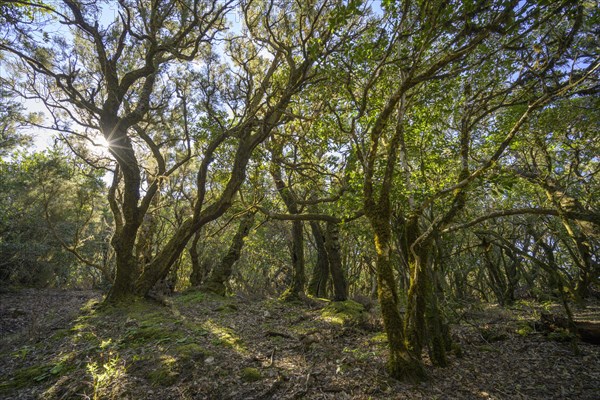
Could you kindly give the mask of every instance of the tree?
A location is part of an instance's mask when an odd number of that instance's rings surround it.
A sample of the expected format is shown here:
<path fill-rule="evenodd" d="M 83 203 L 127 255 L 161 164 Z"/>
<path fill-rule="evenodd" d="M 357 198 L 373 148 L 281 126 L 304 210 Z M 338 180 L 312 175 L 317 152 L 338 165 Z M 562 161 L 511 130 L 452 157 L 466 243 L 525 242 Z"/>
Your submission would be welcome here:
<path fill-rule="evenodd" d="M 16 21 L 14 34 L 18 36 L 18 44 L 1 43 L 0 50 L 13 55 L 15 68 L 21 67 L 32 85 L 20 90 L 24 95 L 42 98 L 54 119 L 50 128 L 90 140 L 99 132 L 109 144 L 109 151 L 115 163 L 113 183 L 108 195 L 115 222 L 115 232 L 110 242 L 116 254 L 117 272 L 115 281 L 107 300 L 117 302 L 134 295 L 144 295 L 160 279 L 165 276 L 190 239 L 204 224 L 221 216 L 230 206 L 245 177 L 245 170 L 254 149 L 270 135 L 273 129 L 284 121 L 286 111 L 293 97 L 300 93 L 315 76 L 315 63 L 320 62 L 346 40 L 349 29 L 339 23 L 333 30 L 329 23 L 333 7 L 328 1 L 307 6 L 273 2 L 252 2 L 240 4 L 246 31 L 253 41 L 224 36 L 226 17 L 234 5 L 231 1 L 176 1 L 142 4 L 119 3 L 115 20 L 106 26 L 102 24 L 102 8 L 65 0 L 50 16 L 71 29 L 64 37 L 46 37 L 47 46 L 36 40 L 37 31 L 25 30 L 23 21 Z M 141 266 L 135 255 L 136 242 L 140 240 L 140 228 L 155 197 L 169 177 L 192 159 L 198 159 L 192 212 L 146 264 Z M 207 198 L 215 158 L 226 154 L 231 157 L 227 165 L 218 165 L 219 174 L 227 176 L 219 194 Z M 174 111 L 180 114 L 174 138 L 165 137 L 165 121 L 160 116 Z M 219 62 L 217 40 L 226 41 L 222 53 L 229 61 Z M 52 89 L 50 93 L 41 93 L 35 85 L 40 81 Z M 194 93 L 186 93 L 184 82 L 195 82 Z M 54 55 L 48 50 L 51 44 L 60 50 Z M 184 153 L 170 151 L 176 143 Z M 190 115 L 191 106 L 198 108 L 198 115 Z M 162 79 L 167 76 L 174 80 L 173 86 Z M 44 20 L 36 27 L 44 33 Z M 194 66 L 195 61 L 203 64 L 199 69 Z M 141 154 L 152 154 L 147 161 Z"/>
<path fill-rule="evenodd" d="M 248 212 L 240 218 L 240 220 L 237 231 L 226 254 L 216 266 L 211 271 L 203 285 L 203 289 L 207 290 L 219 295 L 224 296 L 226 287 L 225 286 L 232 274 L 232 268 L 234 264 L 240 257 L 245 238 L 250 232 L 254 223 L 255 212 Z"/>
<path fill-rule="evenodd" d="M 394 377 L 415 380 L 424 377 L 419 361 L 422 348 L 427 344 L 432 348 L 434 362 L 444 365 L 447 335 L 439 314 L 434 290 L 436 283 L 433 272 L 432 243 L 437 234 L 461 212 L 465 205 L 466 189 L 493 168 L 532 113 L 586 79 L 571 79 L 576 75 L 588 78 L 597 67 L 596 59 L 584 64 L 581 74 L 566 76 L 561 67 L 572 54 L 569 49 L 581 26 L 582 9 L 568 4 L 546 7 L 530 4 L 519 6 L 516 2 L 476 3 L 460 9 L 447 4 L 407 2 L 399 5 L 386 3 L 388 17 L 378 24 L 382 29 L 372 31 L 371 36 L 356 45 L 353 58 L 339 60 L 346 72 L 339 84 L 346 92 L 345 102 L 352 105 L 350 110 L 339 109 L 339 129 L 346 131 L 351 139 L 364 174 L 363 193 L 365 213 L 373 229 L 377 254 L 378 294 L 390 347 L 389 371 Z M 404 236 L 403 258 L 408 262 L 410 270 L 407 311 L 403 320 L 399 312 L 399 301 L 391 256 L 392 232 L 391 220 L 393 195 L 402 197 L 396 219 L 401 225 L 393 227 Z M 454 79 L 467 99 L 463 113 L 456 121 L 464 121 L 455 134 L 439 127 L 426 119 L 437 112 L 447 117 L 443 102 Z M 430 147 L 421 147 L 414 164 L 407 146 L 412 132 L 429 136 L 423 139 L 460 149 L 455 153 L 458 166 L 439 168 L 439 159 Z M 471 155 L 471 144 L 478 139 L 479 130 L 484 132 L 494 125 L 486 125 L 509 108 L 509 118 L 500 130 L 504 135 L 478 157 Z M 532 54 L 525 49 L 540 37 L 552 38 L 546 43 L 547 63 L 531 63 Z M 475 88 L 469 88 L 462 71 L 494 77 Z M 571 19 L 557 31 L 551 21 L 558 9 Z M 398 180 L 394 174 L 399 161 L 401 175 Z M 472 158 L 482 160 L 478 166 L 472 167 Z M 452 170 L 454 183 L 446 174 Z M 568 38 L 566 42 L 555 39 L 561 36 Z M 434 93 L 433 99 L 422 96 Z M 426 183 L 428 187 L 419 186 L 419 181 Z M 514 54 L 513 47 L 523 50 Z M 523 67 L 520 76 L 514 73 Z"/>
<path fill-rule="evenodd" d="M 0 281 L 4 284 L 12 284 L 41 287 L 50 286 L 98 286 L 111 283 L 113 270 L 104 240 L 109 234 L 107 205 L 101 200 L 105 189 L 100 175 L 66 154 L 64 149 L 57 147 L 49 151 L 31 154 L 17 153 L 10 159 L 0 161 L 0 185 L 4 195 L 0 203 L 0 252 L 2 260 L 0 267 Z"/>
<path fill-rule="evenodd" d="M 577 268 L 577 284 L 574 296 L 580 300 L 587 297 L 590 285 L 598 274 L 600 266 L 596 257 L 598 244 L 597 239 L 600 235 L 600 219 L 596 218 L 589 221 L 569 217 L 568 213 L 593 215 L 598 206 L 593 190 L 597 185 L 595 174 L 597 167 L 593 154 L 597 153 L 597 145 L 590 137 L 598 123 L 593 113 L 588 112 L 598 101 L 591 97 L 582 97 L 563 101 L 548 109 L 529 125 L 534 143 L 520 149 L 518 164 L 511 168 L 514 174 L 542 188 L 550 208 L 556 210 L 564 228 L 565 233 L 574 246 L 569 251 Z"/>

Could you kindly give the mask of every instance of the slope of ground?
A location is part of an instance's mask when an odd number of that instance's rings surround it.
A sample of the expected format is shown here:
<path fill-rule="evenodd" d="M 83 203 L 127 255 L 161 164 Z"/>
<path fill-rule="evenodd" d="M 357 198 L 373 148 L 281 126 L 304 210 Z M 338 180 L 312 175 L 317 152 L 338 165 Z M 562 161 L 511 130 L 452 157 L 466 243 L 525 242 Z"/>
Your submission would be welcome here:
<path fill-rule="evenodd" d="M 181 294 L 170 300 L 168 306 L 150 302 L 140 302 L 125 309 L 97 308 L 100 294 L 95 292 L 27 291 L 0 294 L 0 397 L 8 399 L 302 399 L 597 399 L 600 392 L 600 346 L 578 343 L 578 353 L 562 335 L 548 336 L 536 331 L 535 321 L 539 316 L 541 306 L 523 303 L 509 311 L 495 307 L 483 307 L 451 316 L 456 322 L 453 335 L 457 343 L 447 369 L 427 366 L 431 381 L 416 386 L 390 380 L 385 373 L 386 342 L 376 312 L 363 312 L 357 303 L 331 304 L 317 299 L 293 305 L 273 300 L 251 301 L 239 298 L 220 298 L 197 292 Z M 586 319 L 598 319 L 598 307 L 584 309 Z"/>

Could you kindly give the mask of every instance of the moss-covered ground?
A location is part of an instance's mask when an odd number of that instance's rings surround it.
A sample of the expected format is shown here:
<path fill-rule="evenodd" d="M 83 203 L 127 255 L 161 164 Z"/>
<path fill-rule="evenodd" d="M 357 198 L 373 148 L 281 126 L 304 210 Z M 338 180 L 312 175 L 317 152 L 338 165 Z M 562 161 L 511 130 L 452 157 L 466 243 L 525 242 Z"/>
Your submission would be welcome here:
<path fill-rule="evenodd" d="M 456 310 L 447 316 L 453 321 L 454 344 L 450 356 L 450 368 L 440 369 L 431 366 L 424 351 L 425 365 L 431 379 L 425 384 L 415 386 L 390 380 L 385 373 L 387 342 L 376 308 L 368 310 L 355 301 L 337 302 L 309 298 L 291 303 L 276 299 L 253 301 L 232 297 L 225 298 L 191 290 L 173 297 L 167 306 L 149 301 L 139 301 L 124 308 L 99 307 L 100 294 L 94 293 L 73 301 L 72 313 L 65 310 L 65 301 L 56 302 L 52 320 L 39 321 L 35 332 L 25 323 L 19 329 L 3 325 L 5 333 L 0 341 L 0 398 L 7 399 L 383 399 L 441 398 L 474 399 L 552 398 L 557 392 L 564 398 L 593 399 L 600 391 L 600 347 L 579 343 L 579 354 L 574 353 L 570 340 L 541 333 L 535 322 L 543 306 L 521 302 L 511 309 L 487 306 Z M 11 293 L 0 308 L 0 313 L 10 309 L 10 315 L 22 315 L 14 311 L 19 293 Z M 41 292 L 36 300 L 26 295 L 20 300 L 24 310 L 26 300 L 49 305 Z M 5 312 L 2 322 L 11 321 Z"/>

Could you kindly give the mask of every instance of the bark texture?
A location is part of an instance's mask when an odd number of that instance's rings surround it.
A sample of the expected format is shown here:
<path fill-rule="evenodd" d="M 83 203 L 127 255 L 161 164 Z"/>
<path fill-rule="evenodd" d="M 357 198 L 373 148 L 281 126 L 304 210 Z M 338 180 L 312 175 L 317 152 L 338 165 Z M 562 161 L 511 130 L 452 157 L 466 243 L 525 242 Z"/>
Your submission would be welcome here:
<path fill-rule="evenodd" d="M 219 295 L 224 296 L 226 292 L 226 283 L 232 275 L 234 263 L 239 259 L 244 245 L 244 240 L 249 233 L 254 223 L 254 213 L 248 213 L 243 216 L 240 222 L 236 233 L 228 251 L 221 261 L 212 270 L 202 287 L 202 289 Z"/>

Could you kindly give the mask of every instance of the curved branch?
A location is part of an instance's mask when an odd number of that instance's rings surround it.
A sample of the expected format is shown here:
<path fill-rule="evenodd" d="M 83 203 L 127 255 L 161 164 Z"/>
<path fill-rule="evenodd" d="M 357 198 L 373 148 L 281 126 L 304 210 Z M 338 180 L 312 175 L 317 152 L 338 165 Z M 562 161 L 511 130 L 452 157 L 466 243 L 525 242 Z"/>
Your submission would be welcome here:
<path fill-rule="evenodd" d="M 517 208 L 519 209 L 504 210 L 496 211 L 480 217 L 466 223 L 461 224 L 448 227 L 448 228 L 441 230 L 441 233 L 449 233 L 468 228 L 475 225 L 490 219 L 500 218 L 505 216 L 530 214 L 531 215 L 540 215 L 559 216 L 559 212 L 555 209 L 531 208 Z M 596 225 L 600 226 L 600 214 L 594 213 L 568 212 L 563 213 L 568 217 L 572 219 L 594 223 Z"/>

